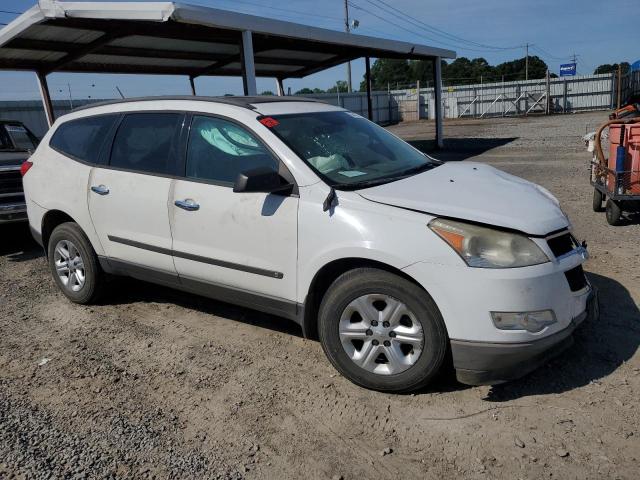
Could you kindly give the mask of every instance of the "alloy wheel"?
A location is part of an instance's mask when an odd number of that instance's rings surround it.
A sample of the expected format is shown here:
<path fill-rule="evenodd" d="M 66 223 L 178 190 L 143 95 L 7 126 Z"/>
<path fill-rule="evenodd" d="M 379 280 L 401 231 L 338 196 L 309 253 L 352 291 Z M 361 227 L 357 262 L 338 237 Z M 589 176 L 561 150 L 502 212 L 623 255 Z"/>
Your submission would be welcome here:
<path fill-rule="evenodd" d="M 424 345 L 424 333 L 421 325 L 411 310 L 402 302 L 390 296 L 381 294 L 367 294 L 357 298 L 347 305 L 341 316 L 339 324 L 339 337 L 345 352 L 356 365 L 370 372 L 383 375 L 397 374 L 406 370 L 416 363 L 422 352 Z"/>
<path fill-rule="evenodd" d="M 86 280 L 84 262 L 80 252 L 73 242 L 66 240 L 61 240 L 56 245 L 54 252 L 54 263 L 57 275 L 64 287 L 70 291 L 77 292 L 83 288 Z"/>

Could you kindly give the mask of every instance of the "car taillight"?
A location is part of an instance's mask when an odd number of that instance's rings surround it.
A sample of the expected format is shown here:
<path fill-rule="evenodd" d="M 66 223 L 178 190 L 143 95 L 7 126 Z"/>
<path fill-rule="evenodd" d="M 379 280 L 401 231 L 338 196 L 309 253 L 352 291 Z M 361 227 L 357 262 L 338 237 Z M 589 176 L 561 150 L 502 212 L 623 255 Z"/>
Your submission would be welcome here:
<path fill-rule="evenodd" d="M 23 177 L 25 176 L 29 169 L 33 166 L 33 162 L 28 161 L 24 161 L 26 162 L 23 162 L 20 168 L 20 172 Z"/>

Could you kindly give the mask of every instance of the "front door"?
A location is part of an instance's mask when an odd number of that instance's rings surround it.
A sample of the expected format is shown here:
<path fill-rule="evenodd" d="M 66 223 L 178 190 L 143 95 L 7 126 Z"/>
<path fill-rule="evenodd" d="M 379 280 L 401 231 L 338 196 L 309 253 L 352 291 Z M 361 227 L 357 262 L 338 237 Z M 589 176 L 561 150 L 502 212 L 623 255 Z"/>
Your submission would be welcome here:
<path fill-rule="evenodd" d="M 171 183 L 178 162 L 179 138 L 184 117 L 183 113 L 137 113 L 125 115 L 117 130 L 109 157 L 108 165 L 94 168 L 91 172 L 88 191 L 90 215 L 103 247 L 109 258 L 128 265 L 146 267 L 162 272 L 175 273 L 171 251 L 171 234 L 168 216 L 168 205 Z"/>
<path fill-rule="evenodd" d="M 238 173 L 259 167 L 282 168 L 278 160 L 253 133 L 236 123 L 216 117 L 194 116 L 190 127 L 184 179 L 175 180 L 170 207 L 170 217 L 172 224 L 174 262 L 181 280 L 185 284 L 198 283 L 213 296 L 225 297 L 215 293 L 226 291 L 234 303 L 246 304 L 247 294 L 258 294 L 257 301 L 294 303 L 296 296 L 297 225 L 298 197 L 263 193 L 233 193 L 233 185 Z"/>

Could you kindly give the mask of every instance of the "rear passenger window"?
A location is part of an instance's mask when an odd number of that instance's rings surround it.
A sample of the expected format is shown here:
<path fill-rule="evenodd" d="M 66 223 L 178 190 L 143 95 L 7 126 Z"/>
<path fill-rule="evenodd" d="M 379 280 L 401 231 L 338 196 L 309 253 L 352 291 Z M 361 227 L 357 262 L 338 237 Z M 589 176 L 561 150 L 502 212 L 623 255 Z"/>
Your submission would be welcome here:
<path fill-rule="evenodd" d="M 88 163 L 98 163 L 100 151 L 106 136 L 118 116 L 119 115 L 103 115 L 99 116 L 89 117 L 69 121 L 61 125 L 56 131 L 50 141 L 49 145 L 63 154 Z"/>
<path fill-rule="evenodd" d="M 110 166 L 130 170 L 162 174 L 174 174 L 176 170 L 177 151 L 178 141 L 183 115 L 179 113 L 142 113 L 126 115 L 119 127 L 114 140 L 111 153 Z"/>
<path fill-rule="evenodd" d="M 186 176 L 190 178 L 217 182 L 232 185 L 240 173 L 259 167 L 268 167 L 277 171 L 279 163 L 256 137 L 247 130 L 234 123 L 217 118 L 202 116 L 194 116 L 191 128 L 188 147 L 186 167 Z"/>

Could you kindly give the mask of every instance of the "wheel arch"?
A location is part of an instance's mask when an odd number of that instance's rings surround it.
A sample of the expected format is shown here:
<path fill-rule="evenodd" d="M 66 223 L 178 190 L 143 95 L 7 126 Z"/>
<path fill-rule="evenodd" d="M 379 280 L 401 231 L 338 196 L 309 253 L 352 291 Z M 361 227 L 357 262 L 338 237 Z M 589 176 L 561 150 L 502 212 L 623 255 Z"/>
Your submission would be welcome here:
<path fill-rule="evenodd" d="M 46 212 L 42 219 L 41 230 L 43 247 L 45 251 L 45 255 L 48 255 L 48 245 L 49 239 L 54 229 L 59 225 L 63 223 L 70 222 L 78 223 L 75 219 L 63 211 L 54 209 Z"/>
<path fill-rule="evenodd" d="M 314 339 L 318 339 L 317 322 L 317 317 L 322 300 L 330 285 L 341 275 L 351 270 L 358 268 L 375 268 L 395 274 L 417 285 L 422 289 L 424 288 L 412 277 L 398 268 L 383 262 L 366 258 L 356 257 L 347 257 L 334 260 L 326 264 L 316 272 L 309 286 L 304 302 L 304 306 L 302 322 L 303 335 L 307 338 Z"/>

